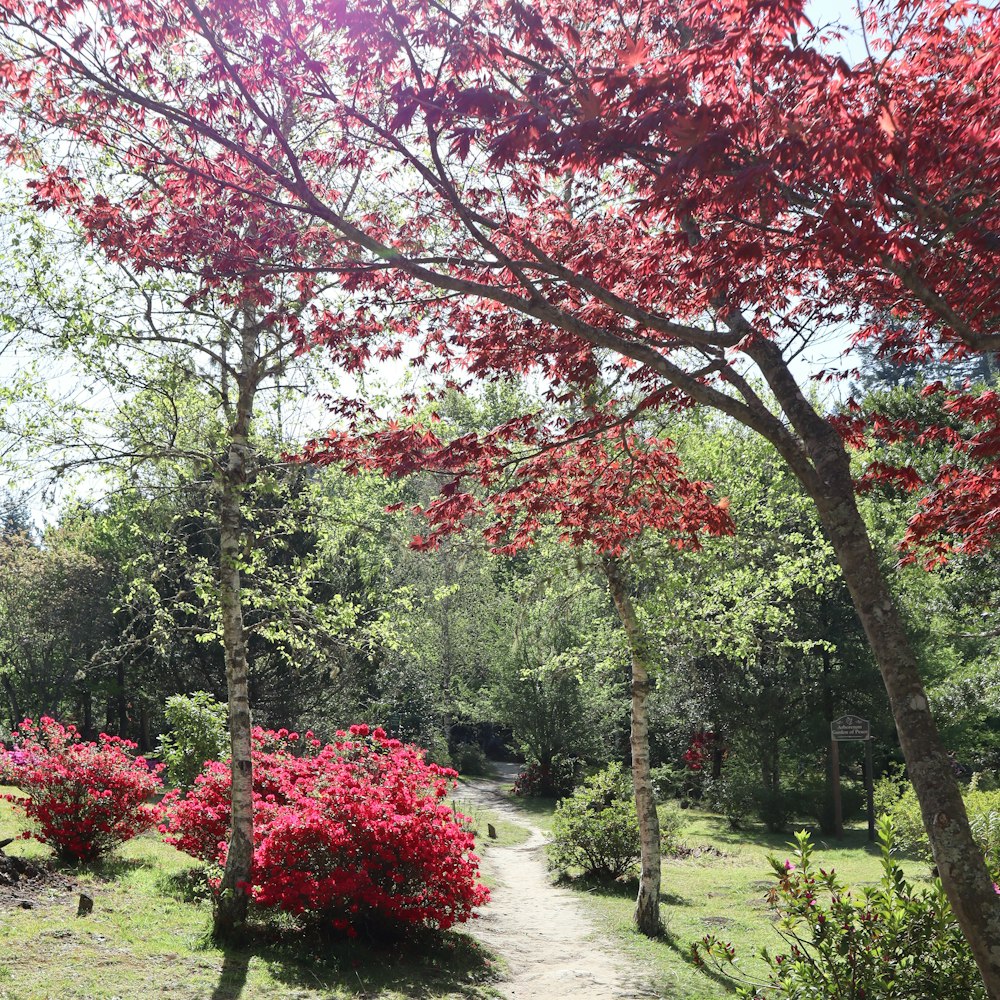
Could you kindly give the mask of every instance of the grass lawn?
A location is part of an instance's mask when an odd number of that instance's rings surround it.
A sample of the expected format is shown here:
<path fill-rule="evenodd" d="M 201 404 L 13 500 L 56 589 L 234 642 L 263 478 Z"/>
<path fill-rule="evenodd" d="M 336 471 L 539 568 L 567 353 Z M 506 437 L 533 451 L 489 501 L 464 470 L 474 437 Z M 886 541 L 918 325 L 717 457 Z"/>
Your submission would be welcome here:
<path fill-rule="evenodd" d="M 668 931 L 664 939 L 654 941 L 643 937 L 631 928 L 636 883 L 604 885 L 577 880 L 572 883 L 606 927 L 640 963 L 655 970 L 657 985 L 665 996 L 679 1000 L 716 1000 L 733 992 L 733 983 L 697 969 L 688 959 L 690 945 L 710 932 L 736 945 L 741 965 L 750 973 L 763 967 L 754 957 L 762 946 L 781 951 L 781 941 L 774 929 L 765 895 L 773 880 L 769 876 L 768 854 L 783 859 L 790 854 L 790 834 L 769 834 L 762 828 L 734 831 L 723 817 L 695 810 L 684 813 L 687 823 L 679 838 L 688 848 L 713 847 L 699 857 L 663 858 L 662 913 Z M 814 838 L 816 866 L 834 869 L 849 886 L 862 886 L 879 881 L 881 870 L 877 848 L 867 842 L 867 828 L 849 829 L 841 842 L 816 834 Z M 551 801 L 515 799 L 529 821 L 548 830 L 555 807 Z M 927 878 L 926 865 L 903 861 L 904 872 L 913 879 Z"/>
<path fill-rule="evenodd" d="M 29 892 L 0 892 L 0 1000 L 155 1000 L 249 1000 L 280 997 L 284 1000 L 359 998 L 383 1000 L 464 998 L 483 1000 L 494 997 L 495 960 L 463 932 L 430 935 L 409 945 L 324 940 L 304 933 L 291 920 L 269 919 L 256 925 L 252 945 L 221 948 L 208 941 L 211 904 L 191 897 L 192 860 L 149 833 L 122 847 L 109 862 L 80 871 L 60 870 L 49 884 Z M 9 804 L 0 801 L 0 839 L 15 835 L 20 825 Z M 31 841 L 19 841 L 5 849 L 9 855 L 49 857 L 48 849 Z M 79 891 L 94 897 L 93 913 L 76 917 Z M 480 809 L 477 823 L 494 822 L 500 832 L 506 825 Z M 32 898 L 31 909 L 20 908 L 17 896 Z"/>
<path fill-rule="evenodd" d="M 462 779 L 458 779 L 460 783 L 449 800 L 451 807 L 471 821 L 471 828 L 476 837 L 477 849 L 481 854 L 486 853 L 495 846 L 508 847 L 516 846 L 528 840 L 531 832 L 524 826 L 504 818 L 495 812 L 472 801 L 463 795 Z M 492 824 L 496 833 L 496 840 L 488 837 L 488 824 Z"/>

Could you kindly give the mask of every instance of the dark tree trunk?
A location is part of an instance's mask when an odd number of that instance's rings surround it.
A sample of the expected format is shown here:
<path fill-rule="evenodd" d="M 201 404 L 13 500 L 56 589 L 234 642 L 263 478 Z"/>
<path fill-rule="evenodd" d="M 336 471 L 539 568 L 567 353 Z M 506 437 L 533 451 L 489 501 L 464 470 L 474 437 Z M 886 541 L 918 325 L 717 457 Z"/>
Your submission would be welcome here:
<path fill-rule="evenodd" d="M 129 730 L 128 705 L 126 687 L 126 671 L 124 662 L 118 662 L 116 676 L 116 704 L 118 720 L 117 734 L 123 738 L 128 738 Z"/>
<path fill-rule="evenodd" d="M 9 676 L 3 675 L 0 679 L 2 683 L 4 691 L 8 704 L 11 722 L 10 727 L 12 731 L 17 727 L 24 717 L 21 712 L 21 708 L 17 693 Z"/>
<path fill-rule="evenodd" d="M 711 776 L 713 780 L 721 779 L 724 753 L 723 744 L 723 738 L 721 728 L 716 723 L 713 733 Z"/>
<path fill-rule="evenodd" d="M 139 720 L 138 741 L 139 749 L 142 754 L 148 754 L 151 750 L 150 718 L 148 706 L 141 703 L 139 711 Z"/>
<path fill-rule="evenodd" d="M 990 998 L 1000 1000 L 1000 900 L 980 849 L 972 834 L 964 803 L 923 688 L 916 656 L 856 504 L 849 457 L 839 435 L 802 395 L 776 345 L 761 339 L 746 351 L 754 358 L 801 441 L 800 446 L 776 434 L 771 437 L 815 503 L 823 527 L 840 564 L 856 610 L 878 664 L 885 685 L 909 775 L 917 797 L 943 887 L 963 933 L 969 943 Z"/>
<path fill-rule="evenodd" d="M 93 719 L 93 699 L 92 694 L 89 689 L 84 691 L 81 697 L 82 705 L 82 733 L 85 740 L 93 740 L 96 734 Z"/>
<path fill-rule="evenodd" d="M 640 877 L 634 919 L 637 927 L 644 935 L 655 936 L 662 932 L 659 898 L 661 885 L 660 832 L 650 770 L 648 709 L 648 696 L 652 687 L 645 650 L 646 646 L 639 621 L 630 597 L 627 577 L 619 560 L 605 556 L 602 563 L 612 597 L 626 635 L 632 659 L 631 688 L 631 755 L 633 787 L 640 834 Z"/>

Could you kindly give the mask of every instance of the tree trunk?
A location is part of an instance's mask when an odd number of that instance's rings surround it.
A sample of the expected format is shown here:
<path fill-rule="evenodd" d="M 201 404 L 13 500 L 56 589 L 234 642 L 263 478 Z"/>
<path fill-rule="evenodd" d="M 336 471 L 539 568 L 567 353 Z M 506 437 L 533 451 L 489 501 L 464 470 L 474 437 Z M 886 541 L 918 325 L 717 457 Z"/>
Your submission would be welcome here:
<path fill-rule="evenodd" d="M 150 716 L 148 706 L 144 703 L 140 705 L 139 714 L 138 742 L 140 753 L 145 754 L 150 753 L 151 747 L 150 722 Z"/>
<path fill-rule="evenodd" d="M 84 739 L 92 741 L 95 737 L 95 729 L 93 719 L 93 698 L 90 689 L 85 689 L 81 697 L 82 699 L 82 712 L 83 716 L 82 727 L 82 731 Z"/>
<path fill-rule="evenodd" d="M 634 920 L 639 931 L 649 936 L 658 936 L 662 931 L 659 901 L 661 880 L 660 831 L 650 771 L 649 732 L 647 704 L 651 683 L 645 651 L 646 645 L 629 593 L 626 575 L 619 559 L 605 556 L 602 562 L 611 595 L 625 631 L 631 655 L 631 726 L 630 735 L 633 787 L 639 827 L 641 868 Z"/>
<path fill-rule="evenodd" d="M 252 871 L 254 839 L 253 808 L 253 779 L 248 660 L 242 608 L 241 575 L 242 529 L 241 493 L 248 474 L 249 435 L 255 387 L 254 372 L 257 332 L 249 316 L 244 315 L 243 355 L 234 420 L 229 430 L 229 446 L 226 465 L 221 473 L 220 520 L 220 567 L 219 590 L 228 696 L 231 760 L 231 828 L 228 849 L 213 926 L 213 935 L 218 939 L 232 938 L 241 932 L 246 920 Z"/>
<path fill-rule="evenodd" d="M 16 729 L 24 717 L 21 713 L 21 709 L 17 694 L 10 677 L 5 674 L 0 678 L 8 703 L 11 721 L 10 727 L 12 732 Z"/>
<path fill-rule="evenodd" d="M 776 344 L 762 339 L 748 349 L 799 436 L 807 456 L 780 441 L 774 441 L 816 504 L 821 522 L 833 548 L 884 681 L 902 749 L 946 896 L 970 946 L 990 998 L 1000 1000 L 1000 896 L 996 893 L 983 854 L 972 835 L 964 802 L 936 727 L 919 674 L 918 662 L 855 501 L 849 458 L 840 436 L 803 396 Z"/>
<path fill-rule="evenodd" d="M 962 796 L 932 716 L 909 639 L 867 535 L 867 531 L 850 491 L 838 502 L 817 502 L 823 523 L 841 565 L 857 611 L 882 674 L 910 778 L 917 796 L 937 867 L 951 907 L 971 947 L 991 999 L 1000 999 L 1000 902 L 982 852 L 972 835 Z"/>
<path fill-rule="evenodd" d="M 116 706 L 118 719 L 117 728 L 117 735 L 122 738 L 129 738 L 128 704 L 126 686 L 126 669 L 123 661 L 118 661 L 116 675 Z"/>
<path fill-rule="evenodd" d="M 722 731 L 718 722 L 716 722 L 713 731 L 711 775 L 712 779 L 716 780 L 720 779 L 722 774 L 723 758 L 724 753 Z"/>

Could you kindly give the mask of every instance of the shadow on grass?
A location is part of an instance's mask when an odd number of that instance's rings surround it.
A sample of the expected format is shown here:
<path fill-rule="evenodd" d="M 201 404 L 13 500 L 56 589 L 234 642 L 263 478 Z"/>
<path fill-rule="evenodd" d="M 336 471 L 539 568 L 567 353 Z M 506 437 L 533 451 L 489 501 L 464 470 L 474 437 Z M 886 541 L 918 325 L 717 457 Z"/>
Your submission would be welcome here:
<path fill-rule="evenodd" d="M 412 1000 L 436 998 L 446 994 L 477 1000 L 487 1000 L 497 995 L 491 985 L 496 981 L 498 969 L 493 955 L 468 935 L 460 933 L 423 931 L 395 941 L 362 936 L 352 939 L 304 928 L 288 917 L 256 915 L 241 942 L 222 945 L 224 960 L 218 983 L 210 1000 L 239 1000 L 246 983 L 251 960 L 264 965 L 271 977 L 293 990 L 308 990 L 367 997 L 391 990 Z M 205 948 L 215 947 L 206 939 Z"/>
<path fill-rule="evenodd" d="M 530 817 L 549 823 L 554 815 L 557 799 L 545 797 L 519 796 L 509 795 L 508 799 L 521 812 Z"/>
<path fill-rule="evenodd" d="M 133 872 L 152 869 L 156 867 L 155 862 L 145 858 L 126 858 L 112 854 L 110 856 L 86 863 L 77 863 L 55 860 L 54 867 L 66 874 L 74 876 L 82 874 L 88 874 L 103 882 L 110 882 L 119 880 Z"/>
<path fill-rule="evenodd" d="M 771 833 L 762 826 L 745 826 L 735 829 L 721 816 L 710 832 L 710 838 L 722 844 L 734 846 L 752 846 L 765 849 L 770 853 L 780 853 L 787 850 L 794 831 L 805 829 L 815 848 L 820 850 L 841 849 L 861 850 L 876 856 L 880 851 L 875 843 L 868 841 L 866 828 L 846 829 L 843 838 L 839 840 L 830 834 L 823 833 L 818 826 L 808 823 L 791 823 L 787 831 Z"/>
<path fill-rule="evenodd" d="M 226 947 L 224 951 L 224 959 L 218 983 L 212 993 L 210 1000 L 239 1000 L 247 980 L 250 960 L 253 955 L 252 950 L 244 947 Z"/>
<path fill-rule="evenodd" d="M 162 874 L 157 878 L 157 886 L 164 894 L 182 902 L 195 903 L 211 900 L 212 896 L 212 889 L 208 880 L 208 874 L 204 866 L 193 866 L 179 871 Z"/>
<path fill-rule="evenodd" d="M 718 971 L 706 965 L 695 962 L 692 956 L 690 943 L 686 945 L 682 945 L 675 936 L 667 932 L 659 939 L 686 964 L 711 980 L 727 994 L 735 994 L 739 988 L 739 984 L 729 977 Z"/>
<path fill-rule="evenodd" d="M 561 884 L 578 891 L 585 892 L 596 897 L 627 899 L 634 900 L 638 892 L 640 881 L 635 877 L 613 879 L 605 876 L 580 875 L 573 877 L 565 877 L 559 880 Z M 660 891 L 660 903 L 670 906 L 693 906 L 691 899 L 675 893 Z"/>
<path fill-rule="evenodd" d="M 577 875 L 564 875 L 558 879 L 559 884 L 578 891 L 594 896 L 609 898 L 633 898 L 637 895 L 639 883 L 636 877 L 617 878 L 604 875 L 588 874 Z"/>

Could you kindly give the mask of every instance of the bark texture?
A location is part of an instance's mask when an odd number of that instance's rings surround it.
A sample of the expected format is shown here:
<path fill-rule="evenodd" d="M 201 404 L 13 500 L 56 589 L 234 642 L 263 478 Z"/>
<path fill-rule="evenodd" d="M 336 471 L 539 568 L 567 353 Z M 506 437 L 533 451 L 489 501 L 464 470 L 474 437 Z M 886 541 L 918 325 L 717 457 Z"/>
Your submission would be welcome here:
<path fill-rule="evenodd" d="M 602 563 L 612 598 L 626 634 L 631 656 L 631 718 L 630 737 L 633 787 L 640 835 L 640 860 L 641 868 L 634 920 L 638 929 L 647 936 L 657 936 L 663 931 L 659 903 L 661 879 L 660 832 L 650 770 L 648 706 L 648 696 L 652 687 L 643 633 L 631 600 L 628 576 L 620 560 L 607 556 Z"/>
<path fill-rule="evenodd" d="M 251 319 L 245 316 L 243 331 L 243 355 L 233 421 L 229 429 L 229 446 L 225 464 L 220 473 L 220 561 L 219 591 L 228 697 L 231 758 L 231 829 L 227 855 L 213 927 L 214 937 L 224 939 L 238 935 L 245 923 L 248 907 L 253 854 L 253 772 L 251 752 L 251 719 L 248 674 L 248 660 L 243 616 L 241 581 L 242 525 L 241 493 L 248 476 L 249 435 L 256 384 L 254 371 L 257 337 Z"/>
<path fill-rule="evenodd" d="M 795 383 L 777 346 L 765 340 L 748 350 L 764 374 L 781 407 L 799 437 L 800 447 L 788 448 L 772 439 L 815 503 L 822 524 L 838 560 L 884 682 L 910 778 L 916 794 L 942 883 L 955 915 L 969 944 L 990 998 L 1000 1000 L 1000 901 L 981 851 L 972 834 L 962 796 L 931 713 L 913 648 L 856 504 L 849 458 L 842 441 L 830 424 L 818 414 Z"/>

